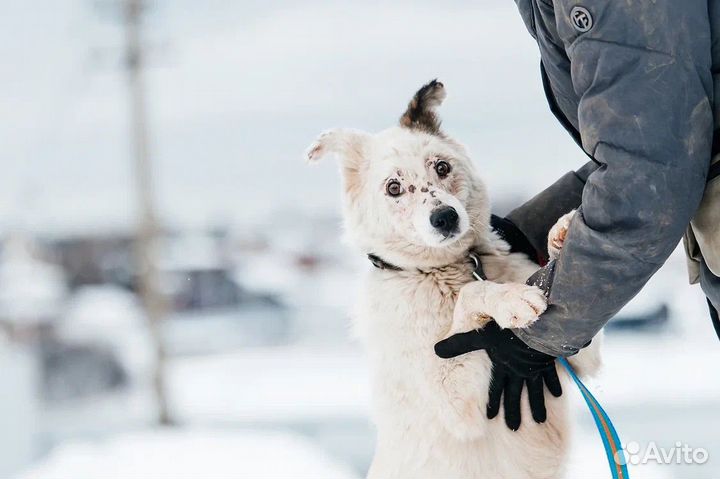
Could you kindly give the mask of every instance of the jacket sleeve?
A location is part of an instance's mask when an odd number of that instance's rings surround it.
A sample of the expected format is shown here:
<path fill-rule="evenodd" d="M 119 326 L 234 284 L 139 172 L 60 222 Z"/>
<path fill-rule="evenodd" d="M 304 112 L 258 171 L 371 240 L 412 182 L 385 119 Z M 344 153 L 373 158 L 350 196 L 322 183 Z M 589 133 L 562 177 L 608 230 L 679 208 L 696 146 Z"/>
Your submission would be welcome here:
<path fill-rule="evenodd" d="M 506 217 L 524 236 L 535 251 L 542 265 L 548 261 L 547 242 L 549 231 L 561 216 L 580 207 L 583 189 L 589 175 L 598 165 L 591 160 L 581 168 L 567 173 L 550 186 L 519 207 L 511 211 Z"/>
<path fill-rule="evenodd" d="M 707 0 L 658 0 L 654 2 L 620 2 L 612 0 L 586 0 L 581 4 L 591 13 L 593 24 L 589 31 L 581 33 L 574 28 L 571 18 L 575 2 L 571 0 L 554 0 L 556 23 L 571 65 L 572 85 L 579 100 L 578 121 L 583 147 L 601 166 L 588 177 L 582 195 L 582 205 L 572 222 L 549 284 L 549 308 L 530 329 L 514 331 L 522 340 L 535 349 L 556 356 L 566 356 L 576 353 L 636 294 L 665 261 L 676 246 L 701 199 L 710 162 L 713 123 L 712 112 L 711 39 Z"/>

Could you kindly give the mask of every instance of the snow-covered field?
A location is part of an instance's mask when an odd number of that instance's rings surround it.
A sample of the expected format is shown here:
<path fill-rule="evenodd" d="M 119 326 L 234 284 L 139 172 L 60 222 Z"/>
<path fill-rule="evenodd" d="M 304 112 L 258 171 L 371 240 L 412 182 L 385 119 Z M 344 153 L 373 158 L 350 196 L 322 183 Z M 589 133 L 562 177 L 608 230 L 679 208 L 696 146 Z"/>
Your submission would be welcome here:
<path fill-rule="evenodd" d="M 173 413 L 183 427 L 176 430 L 152 430 L 58 446 L 50 456 L 19 478 L 24 479 L 49 479 L 57 477 L 93 478 L 103 471 L 113 471 L 111 477 L 352 477 L 363 474 L 370 458 L 374 433 L 368 421 L 368 372 L 360 350 L 350 347 L 318 350 L 312 347 L 278 347 L 205 357 L 188 357 L 172 361 L 169 373 Z M 713 460 L 713 451 L 720 451 L 720 440 L 715 433 L 720 425 L 714 406 L 720 402 L 720 380 L 700 378 L 696 372 L 703 365 L 720 364 L 720 350 L 711 336 L 688 338 L 618 336 L 609 336 L 605 348 L 605 367 L 601 377 L 588 383 L 613 418 L 623 441 L 657 441 L 660 446 L 672 447 L 677 440 L 710 450 L 710 461 L 702 467 L 649 465 L 634 468 L 633 477 L 711 477 L 719 471 Z M 575 397 L 576 441 L 568 477 L 608 477 L 601 442 L 576 390 L 568 389 L 565 393 Z M 252 471 L 265 463 L 264 476 Z M 353 447 L 343 447 L 343 440 Z"/>
<path fill-rule="evenodd" d="M 307 440 L 292 434 L 272 432 L 245 432 L 214 430 L 164 430 L 160 429 L 124 434 L 103 441 L 70 443 L 59 447 L 48 457 L 34 467 L 20 475 L 16 479 L 58 479 L 62 478 L 83 479 L 202 479 L 210 478 L 257 479 L 274 479 L 288 477 L 303 479 L 354 479 L 358 477 L 350 468 L 339 463 Z"/>
<path fill-rule="evenodd" d="M 194 424 L 217 424 L 225 422 L 276 424 L 348 420 L 348 427 L 372 441 L 372 429 L 353 426 L 348 418 L 366 417 L 369 398 L 367 372 L 361 353 L 355 350 L 317 351 L 310 349 L 286 348 L 269 351 L 176 361 L 172 369 L 175 402 L 174 407 L 178 416 Z M 690 338 L 610 336 L 605 344 L 605 365 L 601 377 L 588 383 L 613 419 L 623 441 L 634 441 L 644 444 L 652 440 L 669 449 L 679 440 L 711 451 L 711 460 L 704 466 L 652 466 L 637 467 L 636 477 L 673 477 L 673 468 L 682 471 L 682 477 L 711 477 L 710 471 L 720 471 L 713 463 L 712 451 L 720 451 L 720 438 L 712 432 L 720 429 L 720 416 L 713 414 L 714 406 L 720 402 L 720 379 L 702 379 L 697 372 L 705 365 L 720 364 L 720 349 L 715 338 L 709 335 L 693 339 L 690 346 Z M 577 391 L 570 389 L 565 393 L 575 396 L 575 415 L 579 425 L 576 432 L 577 448 L 568 477 L 577 477 L 574 472 L 604 477 L 606 465 L 602 446 L 589 414 Z M 184 376 L 204 379 L 197 387 L 184 387 L 191 383 L 180 380 Z M 332 447 L 336 437 L 330 434 L 326 447 Z M 354 464 L 361 470 L 364 464 Z"/>
<path fill-rule="evenodd" d="M 367 366 L 361 348 L 347 340 L 347 322 L 339 305 L 324 309 L 313 303 L 314 310 L 295 306 L 313 320 L 303 322 L 304 332 L 293 345 L 245 348 L 223 353 L 171 357 L 167 369 L 169 407 L 178 427 L 160 430 L 151 425 L 157 408 L 148 388 L 136 385 L 129 390 L 46 406 L 33 421 L 42 440 L 38 461 L 19 474 L 18 479 L 35 479 L 117 477 L 185 478 L 226 477 L 313 477 L 344 478 L 364 476 L 372 456 L 375 434 L 369 418 L 369 380 Z M 656 465 L 630 466 L 634 478 L 710 478 L 720 476 L 720 461 L 714 458 L 720 447 L 720 416 L 716 412 L 720 397 L 720 378 L 707 372 L 720 362 L 720 351 L 699 290 L 685 286 L 677 261 L 667 264 L 662 299 L 670 303 L 673 316 L 669 326 L 662 331 L 611 333 L 605 337 L 603 374 L 587 383 L 613 419 L 624 443 L 634 441 L 644 446 L 653 441 L 660 447 L 673 448 L 677 442 L 707 449 L 709 461 L 703 465 Z M 594 424 L 577 391 L 570 387 L 564 392 L 574 398 L 575 440 L 567 477 L 608 477 L 604 452 Z"/>

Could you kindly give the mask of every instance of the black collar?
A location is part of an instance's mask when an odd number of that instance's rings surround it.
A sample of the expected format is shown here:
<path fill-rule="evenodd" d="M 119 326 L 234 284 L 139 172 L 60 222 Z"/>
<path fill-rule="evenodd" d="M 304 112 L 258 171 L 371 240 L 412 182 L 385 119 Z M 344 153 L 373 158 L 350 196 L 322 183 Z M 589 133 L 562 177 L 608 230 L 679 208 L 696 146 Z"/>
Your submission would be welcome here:
<path fill-rule="evenodd" d="M 471 250 L 467 253 L 474 266 L 473 275 L 476 280 L 486 280 L 480 256 L 477 252 Z M 403 269 L 385 261 L 377 255 L 370 253 L 367 256 L 371 263 L 377 268 L 382 270 L 399 271 L 403 271 Z"/>
<path fill-rule="evenodd" d="M 402 268 L 396 266 L 383 260 L 383 259 L 376 255 L 371 253 L 370 252 L 367 256 L 371 263 L 377 268 L 383 270 L 402 271 Z"/>

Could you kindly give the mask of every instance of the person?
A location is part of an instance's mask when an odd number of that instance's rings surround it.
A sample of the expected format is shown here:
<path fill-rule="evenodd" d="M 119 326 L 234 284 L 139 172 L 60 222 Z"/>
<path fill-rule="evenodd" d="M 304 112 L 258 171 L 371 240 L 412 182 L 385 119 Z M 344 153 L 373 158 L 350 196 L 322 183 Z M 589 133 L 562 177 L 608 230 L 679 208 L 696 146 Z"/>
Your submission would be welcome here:
<path fill-rule="evenodd" d="M 555 358 L 571 356 L 588 344 L 609 319 L 633 298 L 670 255 L 683 236 L 690 267 L 691 282 L 699 282 L 705 292 L 715 326 L 720 336 L 717 311 L 720 306 L 720 140 L 720 99 L 714 96 L 720 77 L 720 0 L 667 0 L 627 2 L 608 0 L 516 0 L 519 11 L 541 54 L 541 77 L 551 111 L 591 159 L 585 166 L 560 178 L 555 184 L 503 218 L 493 218 L 493 227 L 518 251 L 526 251 L 544 261 L 548 230 L 562 214 L 577 208 L 558 259 L 544 266 L 530 282 L 542 285 L 548 295 L 549 306 L 536 323 L 524 330 L 502 330 L 492 323 L 483 330 L 458 334 L 435 345 L 440 357 L 451 357 L 480 349 L 486 350 L 494 365 L 488 404 L 488 418 L 497 415 L 502 396 L 506 423 L 512 430 L 521 426 L 520 408 L 522 388 L 527 387 L 533 417 L 539 422 L 544 418 L 544 384 L 557 396 Z"/>

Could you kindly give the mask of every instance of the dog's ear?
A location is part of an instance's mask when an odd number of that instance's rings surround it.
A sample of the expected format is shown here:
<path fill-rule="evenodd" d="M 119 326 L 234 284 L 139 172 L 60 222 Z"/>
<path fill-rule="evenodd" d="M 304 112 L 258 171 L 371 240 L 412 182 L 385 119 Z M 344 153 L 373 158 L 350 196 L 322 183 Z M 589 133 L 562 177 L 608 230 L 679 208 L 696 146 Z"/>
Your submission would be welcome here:
<path fill-rule="evenodd" d="M 435 110 L 442 102 L 446 96 L 444 85 L 435 79 L 426 84 L 417 91 L 408 105 L 407 109 L 400 119 L 400 125 L 407 128 L 422 130 L 432 134 L 441 135 L 440 126 L 441 122 L 436 114 Z"/>
<path fill-rule="evenodd" d="M 346 189 L 349 194 L 360 190 L 361 174 L 367 164 L 367 147 L 370 135 L 362 131 L 347 129 L 333 129 L 324 132 L 310 145 L 305 154 L 306 161 L 310 163 L 317 163 L 322 157 L 332 154 L 338 156 L 341 161 L 342 171 Z"/>
<path fill-rule="evenodd" d="M 349 129 L 332 129 L 321 133 L 315 141 L 310 146 L 305 152 L 306 160 L 310 163 L 316 163 L 323 157 L 329 154 L 334 154 L 341 158 L 343 162 L 356 163 L 364 162 L 365 147 L 370 136 L 366 133 L 361 131 Z"/>

